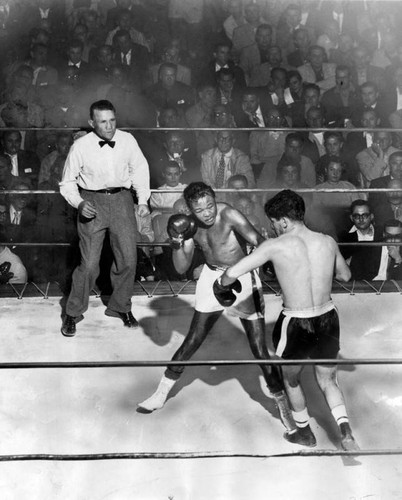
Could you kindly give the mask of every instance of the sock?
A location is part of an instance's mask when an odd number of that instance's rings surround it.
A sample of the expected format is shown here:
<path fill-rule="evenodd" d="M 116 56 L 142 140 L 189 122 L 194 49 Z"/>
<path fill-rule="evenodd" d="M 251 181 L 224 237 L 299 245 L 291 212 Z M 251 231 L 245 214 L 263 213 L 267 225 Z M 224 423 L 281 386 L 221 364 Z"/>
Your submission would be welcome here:
<path fill-rule="evenodd" d="M 169 393 L 176 381 L 172 379 L 168 378 L 164 375 L 161 380 L 155 392 L 148 399 L 143 402 L 138 404 L 139 407 L 150 412 L 159 409 L 163 407 L 165 403 Z"/>
<path fill-rule="evenodd" d="M 307 427 L 309 424 L 309 415 L 306 407 L 303 410 L 299 411 L 292 411 L 293 417 L 297 427 L 302 428 Z"/>
<path fill-rule="evenodd" d="M 349 423 L 349 421 L 346 410 L 345 405 L 341 404 L 331 409 L 331 412 L 338 426 L 343 423 Z"/>

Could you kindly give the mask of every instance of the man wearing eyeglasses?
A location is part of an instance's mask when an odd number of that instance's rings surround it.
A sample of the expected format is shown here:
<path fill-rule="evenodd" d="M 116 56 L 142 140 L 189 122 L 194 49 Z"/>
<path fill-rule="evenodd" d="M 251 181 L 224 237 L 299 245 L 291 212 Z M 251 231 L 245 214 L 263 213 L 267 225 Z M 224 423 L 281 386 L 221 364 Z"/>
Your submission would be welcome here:
<path fill-rule="evenodd" d="M 381 262 L 386 261 L 387 254 L 386 247 L 376 246 L 358 246 L 346 245 L 341 247 L 341 252 L 349 265 L 352 275 L 352 280 L 372 280 L 381 279 L 380 272 Z M 340 236 L 340 243 L 369 242 L 379 242 L 383 240 L 382 230 L 373 224 L 374 220 L 374 216 L 368 202 L 364 200 L 354 200 L 350 207 L 350 219 L 353 225 L 349 231 Z"/>

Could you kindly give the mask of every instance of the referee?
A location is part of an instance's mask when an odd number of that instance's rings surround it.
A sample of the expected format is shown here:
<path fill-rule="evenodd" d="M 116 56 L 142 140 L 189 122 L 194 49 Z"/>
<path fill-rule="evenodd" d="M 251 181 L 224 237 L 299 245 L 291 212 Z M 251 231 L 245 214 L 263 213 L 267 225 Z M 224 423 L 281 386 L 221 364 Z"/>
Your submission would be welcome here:
<path fill-rule="evenodd" d="M 134 287 L 137 255 L 136 250 L 136 224 L 133 199 L 130 189 L 133 188 L 137 193 L 140 217 L 150 214 L 147 202 L 150 197 L 148 164 L 133 136 L 129 133 L 116 129 L 116 117 L 114 105 L 105 99 L 91 104 L 89 123 L 93 130 L 74 142 L 67 157 L 60 186 L 60 192 L 69 204 L 78 210 L 77 226 L 81 256 L 81 264 L 73 271 L 71 291 L 67 301 L 66 312 L 61 330 L 62 334 L 67 337 L 73 337 L 76 333 L 76 323 L 83 319 L 83 313 L 88 309 L 89 295 L 99 274 L 99 262 L 106 231 L 108 231 L 114 259 L 111 270 L 111 281 L 113 289 L 105 314 L 121 319 L 126 327 L 133 328 L 138 327 L 138 323 L 131 311 L 131 299 Z"/>

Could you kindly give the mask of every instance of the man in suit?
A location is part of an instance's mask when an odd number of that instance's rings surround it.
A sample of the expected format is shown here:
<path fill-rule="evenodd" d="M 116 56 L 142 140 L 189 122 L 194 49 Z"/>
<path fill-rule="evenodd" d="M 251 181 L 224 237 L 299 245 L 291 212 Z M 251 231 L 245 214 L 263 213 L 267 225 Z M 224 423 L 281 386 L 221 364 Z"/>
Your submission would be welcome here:
<path fill-rule="evenodd" d="M 213 54 L 213 58 L 208 64 L 204 71 L 202 72 L 203 78 L 210 76 L 212 80 L 217 80 L 221 70 L 228 70 L 232 72 L 237 85 L 244 88 L 246 85 L 245 77 L 243 69 L 239 66 L 237 66 L 231 58 L 231 43 L 224 41 L 220 41 L 215 46 Z"/>
<path fill-rule="evenodd" d="M 397 179 L 390 179 L 385 187 L 389 189 L 395 189 L 395 191 L 389 191 L 385 193 L 385 203 L 378 205 L 374 208 L 374 214 L 377 220 L 380 225 L 384 226 L 386 222 L 391 219 L 395 219 L 402 222 L 402 181 Z"/>
<path fill-rule="evenodd" d="M 239 54 L 243 48 L 249 46 L 255 42 L 255 37 L 258 26 L 262 24 L 264 21 L 260 14 L 260 8 L 258 4 L 253 2 L 249 2 L 245 7 L 244 12 L 245 19 L 245 23 L 241 25 L 234 29 L 232 43 L 233 41 L 233 49 L 235 53 Z"/>
<path fill-rule="evenodd" d="M 350 219 L 353 225 L 349 230 L 340 235 L 340 242 L 347 243 L 366 241 L 380 242 L 383 238 L 383 234 L 382 227 L 374 225 L 374 215 L 368 202 L 364 200 L 356 200 L 352 202 L 350 209 Z M 346 245 L 341 247 L 341 252 L 344 258 L 348 261 L 352 274 L 352 279 L 357 280 L 373 280 L 379 273 L 381 258 L 384 247 L 376 246 L 358 246 Z"/>
<path fill-rule="evenodd" d="M 19 131 L 8 130 L 3 133 L 2 144 L 2 148 L 5 155 L 9 157 L 12 165 L 11 174 L 15 177 L 23 177 L 29 179 L 32 186 L 36 188 L 37 184 L 40 167 L 40 161 L 38 157 L 34 152 L 21 149 L 21 145 L 22 137 Z"/>
<path fill-rule="evenodd" d="M 359 126 L 359 120 L 364 110 L 375 110 L 379 119 L 379 125 L 383 127 L 387 127 L 389 122 L 388 118 L 391 113 L 389 99 L 382 95 L 380 93 L 377 86 L 374 82 L 368 81 L 360 85 L 360 94 L 354 106 L 351 116 L 351 120 L 354 126 Z"/>
<path fill-rule="evenodd" d="M 249 158 L 245 153 L 234 147 L 234 139 L 233 132 L 229 130 L 217 132 L 216 139 L 216 147 L 209 150 L 202 154 L 201 159 L 201 175 L 204 182 L 214 188 L 223 188 L 227 187 L 227 182 L 230 177 L 234 175 L 241 174 L 247 178 L 249 188 L 255 187 L 255 181 L 253 172 Z"/>
<path fill-rule="evenodd" d="M 390 181 L 393 180 L 397 180 L 402 181 L 402 151 L 396 151 L 390 155 L 388 160 L 389 164 L 389 175 L 382 176 L 372 180 L 369 187 L 373 189 L 377 188 L 379 189 L 383 188 L 387 188 Z M 375 214 L 376 209 L 381 206 L 387 204 L 387 198 L 385 193 L 381 192 L 371 193 L 370 192 L 368 200 Z"/>
<path fill-rule="evenodd" d="M 368 49 L 364 44 L 356 46 L 353 50 L 353 66 L 351 66 L 351 78 L 354 85 L 358 87 L 367 82 L 372 82 L 376 84 L 377 88 L 381 91 L 384 91 L 386 82 L 383 69 L 372 65 L 370 63 L 371 58 Z"/>
<path fill-rule="evenodd" d="M 249 128 L 266 127 L 264 117 L 272 105 L 270 106 L 268 99 L 264 99 L 263 92 L 261 89 L 255 88 L 248 88 L 243 91 L 241 102 L 239 106 L 234 103 L 233 108 L 233 113 L 235 121 L 237 127 L 242 128 Z"/>
<path fill-rule="evenodd" d="M 177 68 L 175 64 L 169 63 L 162 63 L 159 69 L 159 81 L 144 90 L 144 94 L 153 102 L 158 109 L 169 107 L 175 107 L 179 112 L 181 117 L 187 109 L 195 103 L 195 92 L 193 88 L 183 83 L 177 81 Z"/>
<path fill-rule="evenodd" d="M 273 32 L 272 27 L 268 24 L 260 24 L 256 30 L 254 43 L 242 49 L 240 53 L 240 66 L 243 70 L 246 76 L 246 79 L 249 86 L 262 86 L 268 83 L 270 71 L 271 68 L 269 62 L 269 50 L 272 44 L 272 40 Z"/>
<path fill-rule="evenodd" d="M 80 81 L 84 84 L 88 81 L 91 74 L 89 64 L 82 60 L 84 45 L 82 41 L 77 39 L 72 39 L 68 44 L 66 48 L 66 55 L 65 59 L 62 63 L 58 68 L 59 74 L 64 74 L 66 69 L 69 67 L 75 67 L 77 71 Z"/>
<path fill-rule="evenodd" d="M 115 47 L 114 60 L 117 63 L 121 63 L 129 68 L 130 78 L 131 82 L 134 83 L 140 87 L 142 87 L 146 77 L 146 73 L 148 66 L 147 62 L 149 58 L 147 49 L 143 46 L 132 42 L 129 32 L 125 30 L 118 30 L 114 36 L 113 41 Z"/>

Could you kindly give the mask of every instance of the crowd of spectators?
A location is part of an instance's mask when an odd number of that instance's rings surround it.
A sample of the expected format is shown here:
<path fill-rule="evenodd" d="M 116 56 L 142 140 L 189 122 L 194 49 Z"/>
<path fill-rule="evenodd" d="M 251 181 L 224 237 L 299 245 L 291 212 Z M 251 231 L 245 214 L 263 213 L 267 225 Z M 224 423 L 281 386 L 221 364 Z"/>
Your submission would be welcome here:
<path fill-rule="evenodd" d="M 189 182 L 202 180 L 216 189 L 231 188 L 233 193 L 218 192 L 218 198 L 240 210 L 267 238 L 273 233 L 263 211 L 263 204 L 277 189 L 335 189 L 339 192 L 301 192 L 306 204 L 306 223 L 311 228 L 331 235 L 340 242 L 386 241 L 389 246 L 341 247 L 350 262 L 354 279 L 400 279 L 402 275 L 400 246 L 391 244 L 402 240 L 402 186 L 402 37 L 400 30 L 402 11 L 399 2 L 368 0 L 301 0 L 0 0 L 0 136 L 0 190 L 57 190 L 69 148 L 75 139 L 86 132 L 89 105 L 97 99 L 109 99 L 116 108 L 119 127 L 142 129 L 132 131 L 149 163 L 153 193 L 150 200 L 151 216 L 146 220 L 137 216 L 140 243 L 166 242 L 166 221 L 172 213 L 187 212 L 181 192 Z M 74 211 L 59 194 L 13 194 L 0 195 L 0 271 L 2 283 L 12 278 L 13 282 L 57 280 L 66 284 L 78 258 Z M 177 274 L 172 265 L 168 246 L 143 246 L 139 253 L 137 280 L 196 278 L 204 259 L 201 252 L 195 254 L 194 264 L 185 277 Z M 17 243 L 68 243 L 72 246 L 22 246 Z M 393 192 L 364 193 L 358 189 L 365 188 L 393 188 Z M 110 257 L 106 242 L 104 250 L 104 266 Z M 272 190 L 266 193 L 247 191 L 253 188 Z M 1 264 L 13 260 L 11 269 Z"/>

